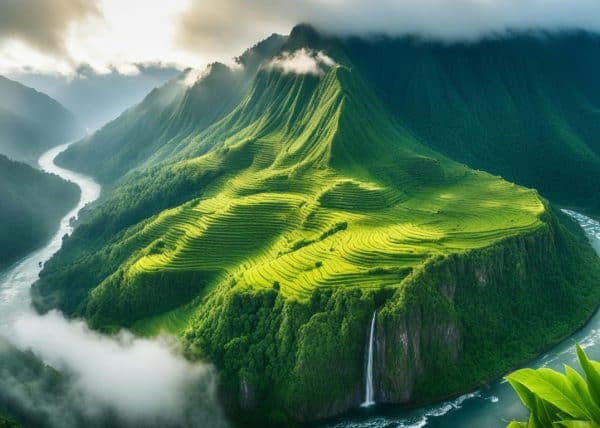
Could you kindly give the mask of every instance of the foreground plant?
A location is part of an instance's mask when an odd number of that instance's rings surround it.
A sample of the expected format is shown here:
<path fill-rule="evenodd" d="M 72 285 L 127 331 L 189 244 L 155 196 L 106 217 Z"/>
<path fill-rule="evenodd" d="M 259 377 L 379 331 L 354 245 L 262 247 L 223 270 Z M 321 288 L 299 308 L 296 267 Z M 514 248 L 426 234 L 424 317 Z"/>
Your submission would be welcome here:
<path fill-rule="evenodd" d="M 572 367 L 565 365 L 565 375 L 544 367 L 536 370 L 528 368 L 515 371 L 506 378 L 518 395 L 525 406 L 531 411 L 528 422 L 511 422 L 507 428 L 539 428 L 543 427 L 570 428 L 595 428 L 600 427 L 600 363 L 589 359 L 581 347 L 577 344 L 577 357 L 585 375 L 585 379 Z"/>

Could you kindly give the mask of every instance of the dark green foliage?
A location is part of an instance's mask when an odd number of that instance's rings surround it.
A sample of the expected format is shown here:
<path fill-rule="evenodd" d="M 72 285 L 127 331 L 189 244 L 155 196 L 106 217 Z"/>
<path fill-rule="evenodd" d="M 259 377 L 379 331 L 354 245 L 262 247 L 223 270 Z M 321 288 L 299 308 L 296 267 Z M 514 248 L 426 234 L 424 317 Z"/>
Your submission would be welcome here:
<path fill-rule="evenodd" d="M 11 420 L 4 417 L 0 416 L 0 428 L 18 428 L 18 425 Z"/>
<path fill-rule="evenodd" d="M 573 33 L 553 36 L 543 35 L 524 35 L 466 44 L 449 44 L 419 41 L 410 38 L 369 41 L 354 39 L 344 41 L 345 53 L 374 86 L 400 122 L 431 147 L 470 166 L 501 175 L 510 181 L 538 189 L 546 196 L 553 200 L 585 207 L 600 213 L 600 116 L 600 85 L 596 76 L 600 66 L 600 38 L 595 35 Z"/>
<path fill-rule="evenodd" d="M 79 192 L 75 185 L 63 181 L 58 177 L 40 172 L 24 164 L 14 162 L 0 155 L 0 268 L 4 267 L 44 243 L 57 229 L 57 224 L 60 218 L 77 203 Z"/>
<path fill-rule="evenodd" d="M 358 290 L 348 291 L 341 289 L 315 292 L 309 302 L 301 303 L 282 298 L 276 291 L 246 292 L 234 289 L 218 290 L 208 298 L 186 336 L 189 356 L 208 357 L 220 367 L 223 386 L 231 399 L 229 404 L 237 409 L 238 415 L 254 418 L 257 425 L 264 424 L 266 415 L 276 415 L 279 420 L 307 419 L 307 415 L 324 417 L 323 403 L 343 407 L 355 398 L 355 390 L 362 388 L 363 352 L 365 344 L 365 327 L 374 308 L 374 299 Z"/>

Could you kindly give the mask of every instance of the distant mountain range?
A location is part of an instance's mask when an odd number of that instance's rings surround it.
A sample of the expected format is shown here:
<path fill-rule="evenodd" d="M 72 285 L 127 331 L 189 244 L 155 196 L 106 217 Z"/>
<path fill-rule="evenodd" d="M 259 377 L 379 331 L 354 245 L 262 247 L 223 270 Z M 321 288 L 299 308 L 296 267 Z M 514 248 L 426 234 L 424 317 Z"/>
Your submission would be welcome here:
<path fill-rule="evenodd" d="M 81 127 L 74 115 L 57 102 L 48 96 L 9 79 L 0 76 L 0 153 L 13 159 L 35 165 L 40 154 L 52 147 L 81 136 L 83 132 Z"/>
<path fill-rule="evenodd" d="M 166 66 L 138 65 L 136 74 L 122 74 L 117 71 L 105 73 L 99 73 L 87 66 L 81 66 L 71 75 L 59 75 L 30 72 L 24 72 L 6 76 L 46 94 L 57 100 L 72 112 L 76 112 L 77 116 L 83 127 L 89 130 L 94 130 L 119 116 L 124 110 L 140 102 L 147 93 L 155 87 L 160 86 L 170 79 L 179 74 L 180 70 Z"/>
<path fill-rule="evenodd" d="M 373 387 L 377 402 L 413 404 L 457 393 L 498 375 L 574 330 L 594 311 L 600 294 L 600 262 L 581 234 L 571 233 L 569 220 L 557 215 L 548 200 L 522 185 L 535 185 L 544 196 L 596 212 L 600 211 L 597 109 L 600 97 L 596 80 L 599 37 L 577 34 L 552 37 L 519 36 L 467 45 L 444 45 L 409 39 L 340 39 L 321 35 L 309 26 L 297 26 L 288 37 L 274 35 L 242 54 L 234 68 L 215 63 L 202 72 L 189 70 L 149 94 L 141 103 L 58 157 L 61 164 L 97 176 L 107 189 L 98 206 L 87 213 L 59 253 L 47 263 L 34 290 L 36 305 L 42 311 L 58 308 L 72 316 L 84 316 L 93 327 L 109 332 L 125 326 L 139 334 L 154 335 L 166 330 L 179 336 L 189 357 L 209 360 L 217 366 L 228 410 L 235 416 L 257 426 L 282 426 L 331 416 L 359 405 L 364 400 L 365 358 L 370 323 L 375 315 Z"/>

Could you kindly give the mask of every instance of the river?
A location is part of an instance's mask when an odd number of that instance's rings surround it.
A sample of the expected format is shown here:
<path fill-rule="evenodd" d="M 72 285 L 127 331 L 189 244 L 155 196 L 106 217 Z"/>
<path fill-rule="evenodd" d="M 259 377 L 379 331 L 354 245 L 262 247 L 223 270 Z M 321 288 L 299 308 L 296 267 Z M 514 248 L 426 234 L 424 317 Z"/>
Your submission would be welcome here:
<path fill-rule="evenodd" d="M 36 281 L 44 263 L 61 247 L 63 235 L 72 233 L 71 220 L 77 217 L 80 210 L 86 205 L 94 201 L 100 196 L 101 186 L 91 178 L 59 167 L 54 164 L 54 158 L 71 144 L 67 143 L 53 148 L 46 152 L 39 158 L 38 163 L 41 169 L 47 172 L 55 174 L 78 185 L 81 190 L 80 202 L 61 220 L 59 229 L 47 245 L 31 254 L 0 274 L 0 333 L 5 330 L 14 320 L 24 312 L 30 311 L 30 286 Z"/>
<path fill-rule="evenodd" d="M 56 166 L 53 159 L 70 145 L 65 143 L 46 152 L 38 159 L 40 168 L 74 183 L 81 188 L 81 200 L 61 221 L 58 231 L 46 246 L 32 253 L 0 274 L 0 346 L 4 342 L 22 351 L 30 351 L 41 361 L 65 374 L 63 386 L 49 393 L 43 381 L 36 383 L 23 379 L 23 373 L 29 373 L 26 359 L 18 364 L 8 364 L 0 377 L 0 397 L 9 402 L 15 414 L 28 415 L 22 422 L 27 427 L 75 428 L 82 427 L 177 427 L 188 426 L 223 428 L 229 427 L 216 398 L 216 378 L 214 369 L 211 365 L 190 362 L 181 357 L 175 341 L 167 337 L 152 339 L 137 338 L 125 330 L 115 336 L 106 336 L 90 330 L 82 321 L 65 319 L 61 313 L 54 311 L 44 315 L 37 314 L 31 307 L 30 287 L 37 280 L 43 265 L 61 246 L 63 236 L 73 231 L 73 223 L 82 208 L 100 197 L 101 187 L 92 178 Z"/>
<path fill-rule="evenodd" d="M 60 248 L 63 236 L 72 232 L 72 220 L 76 219 L 81 209 L 99 197 L 101 188 L 92 178 L 59 167 L 54 164 L 55 157 L 70 145 L 64 144 L 48 151 L 39 158 L 40 169 L 56 174 L 80 186 L 82 199 L 62 220 L 59 229 L 49 243 L 0 274 L 0 335 L 11 335 L 15 324 L 20 322 L 31 330 L 54 329 L 52 334 L 20 334 L 20 347 L 31 349 L 42 359 L 73 371 L 85 380 L 92 374 L 103 380 L 115 379 L 103 403 L 109 405 L 115 394 L 115 408 L 127 401 L 127 407 L 121 410 L 138 414 L 146 408 L 162 413 L 166 410 L 179 410 L 177 402 L 181 397 L 179 389 L 184 390 L 190 383 L 183 380 L 191 377 L 206 386 L 210 372 L 188 365 L 173 355 L 161 344 L 142 339 L 120 338 L 110 339 L 86 330 L 84 326 L 67 321 L 57 314 L 43 317 L 35 315 L 31 308 L 30 287 L 37 279 L 43 264 Z M 446 402 L 408 411 L 392 407 L 373 406 L 360 409 L 335 421 L 322 425 L 328 428 L 343 428 L 474 427 L 504 427 L 507 421 L 514 418 L 523 419 L 527 414 L 508 384 L 503 381 L 497 381 L 489 386 Z M 535 361 L 529 366 L 561 369 L 564 363 L 575 365 L 574 343 L 580 343 L 592 358 L 600 359 L 600 312 L 582 329 Z M 600 254 L 600 223 L 576 212 L 565 210 L 581 224 L 596 251 Z M 207 410 L 194 416 L 193 426 L 225 426 L 220 411 Z M 79 354 L 77 360 L 71 360 L 60 350 L 82 342 L 94 352 L 89 355 Z M 114 365 L 104 367 L 97 356 L 110 353 L 111 357 L 120 353 L 123 371 Z M 153 390 L 172 391 L 171 403 L 164 408 L 165 394 L 156 403 L 154 395 L 146 395 Z M 103 398 L 94 385 L 87 385 L 82 391 L 98 399 Z M 143 352 L 145 368 L 136 373 L 140 348 Z M 204 399 L 207 405 L 212 401 L 210 388 Z M 148 359 L 149 354 L 157 356 L 155 363 Z M 134 383 L 132 375 L 140 387 L 130 388 Z M 119 396 L 118 389 L 124 390 L 124 398 Z M 199 407 L 197 399 L 190 406 Z"/>

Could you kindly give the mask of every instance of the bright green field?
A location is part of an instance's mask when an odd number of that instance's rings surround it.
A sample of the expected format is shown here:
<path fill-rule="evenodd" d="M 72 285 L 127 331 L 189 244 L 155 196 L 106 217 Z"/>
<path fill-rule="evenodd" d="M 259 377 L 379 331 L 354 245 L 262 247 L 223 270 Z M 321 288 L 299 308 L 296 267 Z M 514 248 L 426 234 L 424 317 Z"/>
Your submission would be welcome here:
<path fill-rule="evenodd" d="M 239 108 L 209 130 L 198 145 L 206 145 L 215 134 L 222 138 L 206 155 L 176 162 L 171 168 L 179 174 L 199 174 L 208 170 L 225 171 L 205 189 L 204 196 L 160 213 L 129 234 L 123 245 L 136 249 L 118 271 L 118 287 L 136 287 L 141 283 L 152 283 L 154 275 L 193 274 L 206 280 L 200 296 L 219 285 L 258 289 L 278 287 L 286 298 L 304 300 L 318 287 L 400 287 L 404 279 L 431 257 L 488 246 L 496 241 L 540 227 L 544 205 L 535 191 L 525 189 L 483 172 L 473 171 L 421 146 L 386 115 L 367 87 L 345 67 L 334 67 L 322 78 L 311 76 L 285 76 L 278 73 L 262 73 L 256 83 L 286 96 L 266 114 L 254 114 L 259 103 L 251 92 Z M 135 323 L 134 331 L 153 335 L 162 328 L 177 333 L 185 328 L 199 298 L 179 308 Z M 90 300 L 102 299 L 108 288 L 117 287 L 110 276 L 91 293 Z M 304 107 L 294 110 L 300 98 Z"/>

